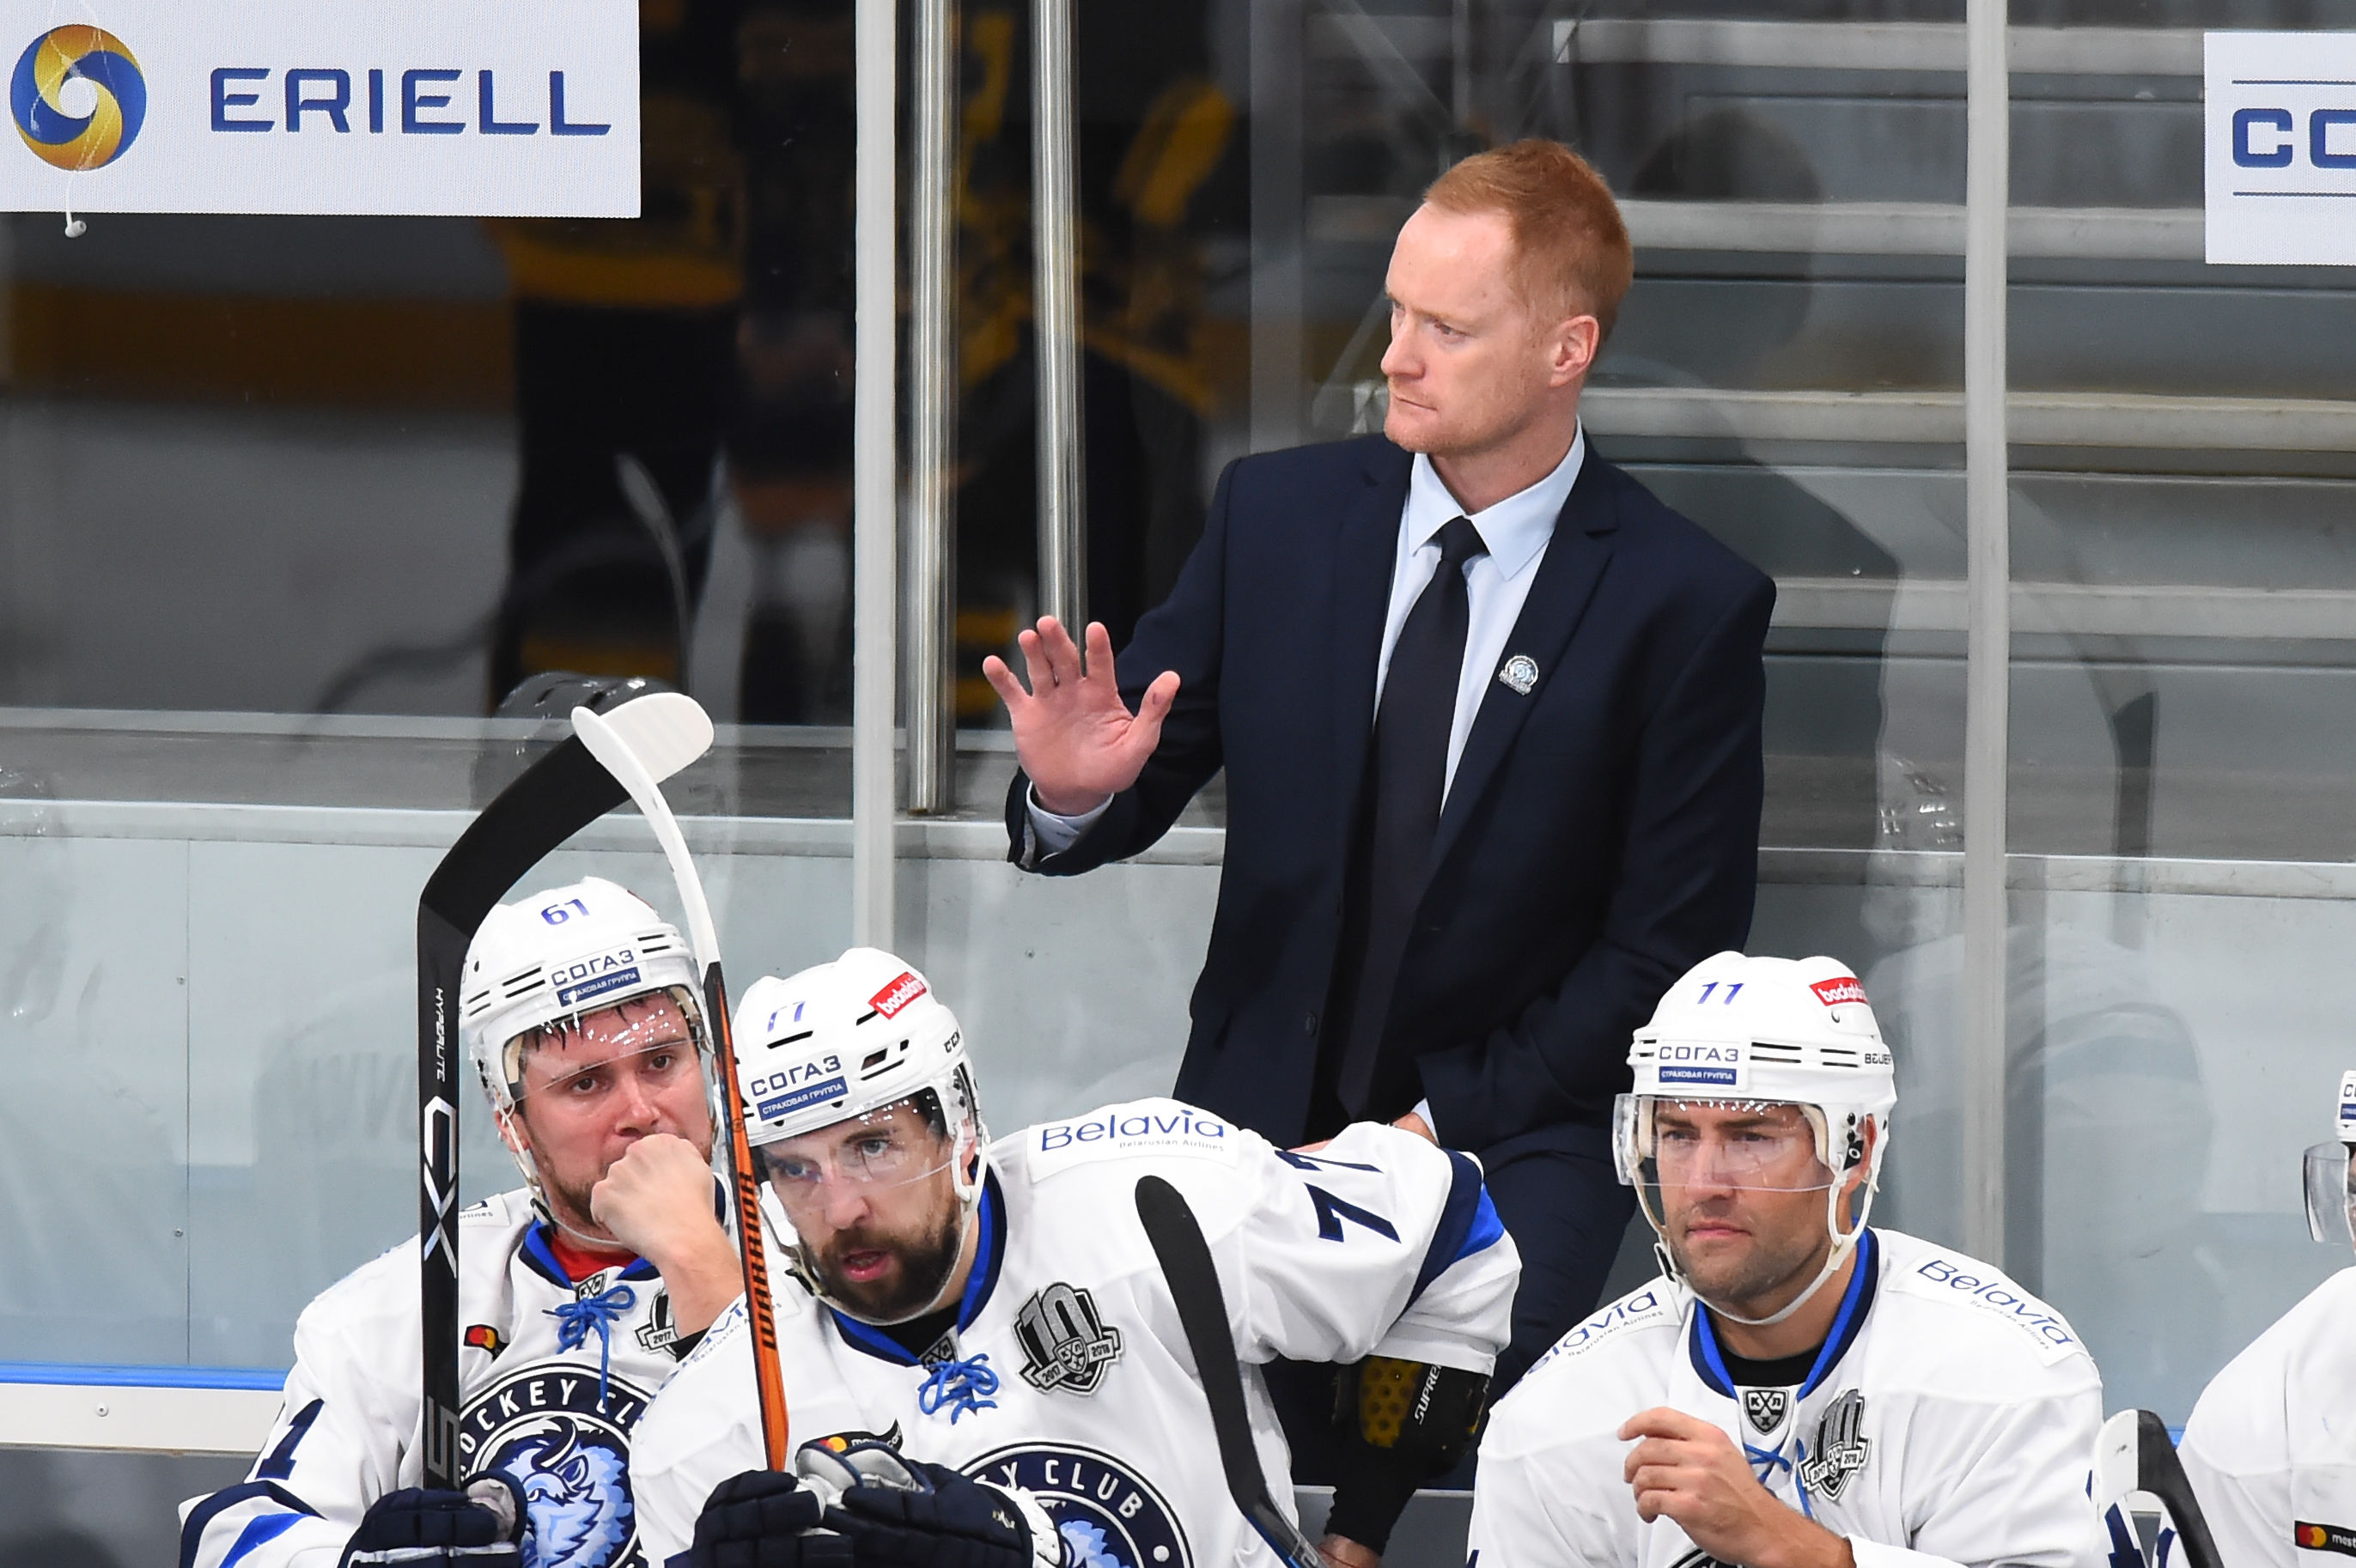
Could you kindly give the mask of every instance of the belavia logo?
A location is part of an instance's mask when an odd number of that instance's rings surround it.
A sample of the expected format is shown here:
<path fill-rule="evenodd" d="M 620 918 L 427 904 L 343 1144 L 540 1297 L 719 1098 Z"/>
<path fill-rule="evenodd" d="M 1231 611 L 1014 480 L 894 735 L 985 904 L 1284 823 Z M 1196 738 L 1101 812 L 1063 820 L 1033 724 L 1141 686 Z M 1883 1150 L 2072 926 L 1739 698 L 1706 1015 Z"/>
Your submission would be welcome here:
<path fill-rule="evenodd" d="M 1859 982 L 1853 976 L 1846 976 L 1814 983 L 1811 988 L 1827 1008 L 1848 1003 L 1866 1003 L 1869 999 Z"/>
<path fill-rule="evenodd" d="M 35 40 L 19 58 L 8 84 L 11 117 L 27 146 L 45 162 L 65 170 L 86 171 L 106 166 L 129 149 L 143 126 L 148 99 L 142 70 L 128 48 L 111 34 L 90 25 L 56 27 Z M 70 105 L 68 89 L 81 84 L 71 95 L 80 101 Z"/>
<path fill-rule="evenodd" d="M 888 1020 L 926 991 L 926 984 L 912 972 L 905 972 L 871 998 L 871 1006 Z"/>

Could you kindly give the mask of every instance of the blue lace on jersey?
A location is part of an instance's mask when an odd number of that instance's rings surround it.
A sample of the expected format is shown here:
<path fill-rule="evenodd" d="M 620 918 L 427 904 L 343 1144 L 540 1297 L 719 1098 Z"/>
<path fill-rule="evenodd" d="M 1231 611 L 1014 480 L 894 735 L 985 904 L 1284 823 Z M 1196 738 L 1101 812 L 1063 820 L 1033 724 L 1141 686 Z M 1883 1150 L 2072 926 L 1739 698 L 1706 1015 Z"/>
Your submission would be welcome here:
<path fill-rule="evenodd" d="M 1001 1379 L 990 1366 L 987 1351 L 968 1357 L 946 1360 L 930 1367 L 928 1378 L 917 1392 L 920 1410 L 929 1416 L 948 1406 L 952 1426 L 965 1413 L 996 1406 L 995 1401 L 987 1397 L 999 1390 Z"/>
<path fill-rule="evenodd" d="M 559 1320 L 559 1348 L 569 1351 L 579 1348 L 594 1328 L 600 1340 L 600 1378 L 598 1398 L 601 1411 L 605 1405 L 609 1383 L 611 1336 L 615 1324 L 636 1306 L 635 1289 L 626 1284 L 618 1284 L 598 1296 L 575 1300 L 546 1310 L 548 1315 Z"/>

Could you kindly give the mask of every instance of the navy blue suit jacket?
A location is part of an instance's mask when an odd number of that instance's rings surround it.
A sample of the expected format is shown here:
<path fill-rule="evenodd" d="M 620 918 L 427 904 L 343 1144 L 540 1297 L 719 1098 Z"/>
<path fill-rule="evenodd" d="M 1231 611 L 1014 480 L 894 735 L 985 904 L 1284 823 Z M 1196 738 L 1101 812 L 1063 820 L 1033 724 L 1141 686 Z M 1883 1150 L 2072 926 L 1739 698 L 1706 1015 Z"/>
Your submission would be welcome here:
<path fill-rule="evenodd" d="M 1444 1141 L 1476 1151 L 1550 1126 L 1607 1124 L 1631 1040 L 1669 985 L 1700 957 L 1744 944 L 1752 909 L 1762 793 L 1763 642 L 1775 593 L 1771 581 L 1595 453 L 1591 443 L 1504 655 L 1533 658 L 1541 673 L 1527 694 L 1490 683 L 1447 795 L 1425 893 L 1397 984 L 1383 1051 L 1409 1053 Z M 1075 875 L 1152 844 L 1218 769 L 1227 771 L 1224 877 L 1175 1094 L 1289 1145 L 1302 1138 L 1342 922 L 1344 868 L 1373 722 L 1376 677 L 1411 457 L 1380 436 L 1243 457 L 1221 476 L 1202 538 L 1168 601 L 1144 617 L 1118 663 L 1130 707 L 1161 672 L 1177 670 L 1183 681 L 1155 753 L 1140 778 L 1068 851 L 1040 859 L 1038 872 Z M 1027 780 L 1018 773 L 1007 802 L 1016 856 L 1025 842 Z"/>

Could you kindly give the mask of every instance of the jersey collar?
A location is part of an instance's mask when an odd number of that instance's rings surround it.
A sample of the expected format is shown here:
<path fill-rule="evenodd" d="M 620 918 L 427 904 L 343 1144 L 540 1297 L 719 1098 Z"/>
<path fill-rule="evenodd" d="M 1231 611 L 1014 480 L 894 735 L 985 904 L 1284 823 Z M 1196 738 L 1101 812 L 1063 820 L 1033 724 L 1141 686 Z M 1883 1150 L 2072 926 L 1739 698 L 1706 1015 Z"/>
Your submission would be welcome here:
<path fill-rule="evenodd" d="M 955 1327 L 961 1335 L 981 1314 L 992 1296 L 1001 1268 L 1005 1244 L 1002 1196 L 994 1170 L 985 1170 L 984 1189 L 977 1206 L 977 1222 L 980 1228 L 976 1263 L 961 1297 Z M 872 1356 L 898 1365 L 916 1366 L 919 1359 L 876 1328 L 851 1317 L 830 1306 L 829 1311 L 846 1343 Z"/>
<path fill-rule="evenodd" d="M 1878 1237 L 1869 1227 L 1857 1242 L 1855 1268 L 1829 1333 L 1796 1397 L 1803 1400 L 1822 1384 L 1859 1334 L 1877 1293 L 1879 1271 Z M 1726 1367 L 1708 1307 L 1697 1299 L 1688 1342 L 1691 1363 L 1704 1383 L 1720 1395 L 1731 1399 L 1740 1397 Z"/>
<path fill-rule="evenodd" d="M 521 1252 L 527 1266 L 551 1283 L 567 1291 L 576 1291 L 578 1284 L 558 1259 L 551 1243 L 554 1232 L 549 1221 L 536 1220 L 525 1232 Z M 643 1258 L 633 1257 L 620 1267 L 619 1279 L 635 1281 L 658 1277 L 659 1271 Z"/>

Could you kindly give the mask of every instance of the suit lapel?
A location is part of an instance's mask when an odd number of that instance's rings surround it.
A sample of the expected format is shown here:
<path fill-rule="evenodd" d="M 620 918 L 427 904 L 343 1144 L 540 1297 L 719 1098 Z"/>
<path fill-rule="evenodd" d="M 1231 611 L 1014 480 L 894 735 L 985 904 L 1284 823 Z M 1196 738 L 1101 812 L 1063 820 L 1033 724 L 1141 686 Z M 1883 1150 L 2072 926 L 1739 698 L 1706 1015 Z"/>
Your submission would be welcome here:
<path fill-rule="evenodd" d="M 1332 616 L 1333 797 L 1343 803 L 1343 853 L 1346 859 L 1349 824 L 1358 800 L 1374 719 L 1376 677 L 1387 615 L 1399 527 L 1411 471 L 1411 458 L 1386 443 L 1372 449 L 1359 487 L 1347 503 L 1335 537 Z"/>
<path fill-rule="evenodd" d="M 1601 463 L 1590 443 L 1580 475 L 1565 505 L 1501 659 L 1500 669 L 1518 656 L 1535 662 L 1537 677 L 1526 694 L 1491 675 L 1447 795 L 1432 847 L 1431 868 L 1440 867 L 1509 752 L 1525 720 L 1558 672 L 1563 651 L 1584 614 L 1611 558 L 1618 520 L 1617 507 L 1600 473 Z"/>

